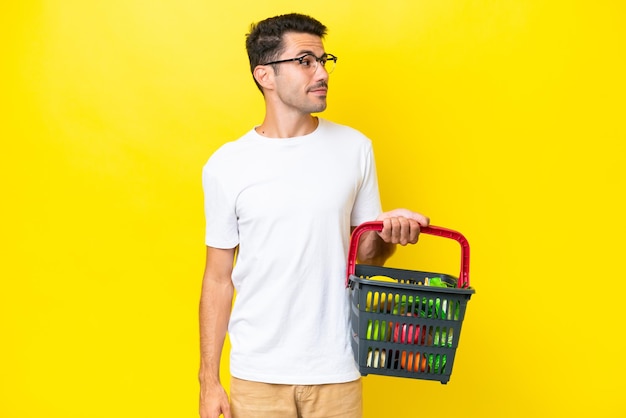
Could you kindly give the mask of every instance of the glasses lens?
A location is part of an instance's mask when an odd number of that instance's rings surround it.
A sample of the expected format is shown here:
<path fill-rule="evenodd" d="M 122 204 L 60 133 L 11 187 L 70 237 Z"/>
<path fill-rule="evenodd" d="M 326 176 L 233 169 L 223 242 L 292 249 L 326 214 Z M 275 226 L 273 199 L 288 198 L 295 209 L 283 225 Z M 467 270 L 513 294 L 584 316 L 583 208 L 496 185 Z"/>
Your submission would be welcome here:
<path fill-rule="evenodd" d="M 336 57 L 332 55 L 329 54 L 324 57 L 321 63 L 329 74 L 333 72 L 335 68 L 336 64 Z"/>
<path fill-rule="evenodd" d="M 300 64 L 306 69 L 310 69 L 311 71 L 315 71 L 317 67 L 317 62 L 316 58 L 312 55 L 304 55 L 300 60 Z"/>
<path fill-rule="evenodd" d="M 328 73 L 330 73 L 334 70 L 336 62 L 336 58 L 332 55 L 326 55 L 321 58 L 318 58 L 310 54 L 308 54 L 298 59 L 301 66 L 305 69 L 315 72 L 317 70 L 318 64 L 325 68 Z"/>

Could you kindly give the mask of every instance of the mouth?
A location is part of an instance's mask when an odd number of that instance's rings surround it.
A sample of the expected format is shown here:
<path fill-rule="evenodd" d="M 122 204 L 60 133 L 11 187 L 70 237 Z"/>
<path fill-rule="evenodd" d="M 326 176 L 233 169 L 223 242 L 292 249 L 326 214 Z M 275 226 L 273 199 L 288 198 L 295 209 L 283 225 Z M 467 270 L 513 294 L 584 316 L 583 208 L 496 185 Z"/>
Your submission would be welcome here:
<path fill-rule="evenodd" d="M 310 93 L 312 93 L 314 95 L 322 97 L 326 97 L 327 95 L 327 90 L 325 89 L 318 89 L 314 90 L 311 90 Z"/>
<path fill-rule="evenodd" d="M 319 84 L 310 88 L 309 93 L 320 96 L 326 96 L 328 91 L 328 87 L 325 83 L 323 84 Z"/>

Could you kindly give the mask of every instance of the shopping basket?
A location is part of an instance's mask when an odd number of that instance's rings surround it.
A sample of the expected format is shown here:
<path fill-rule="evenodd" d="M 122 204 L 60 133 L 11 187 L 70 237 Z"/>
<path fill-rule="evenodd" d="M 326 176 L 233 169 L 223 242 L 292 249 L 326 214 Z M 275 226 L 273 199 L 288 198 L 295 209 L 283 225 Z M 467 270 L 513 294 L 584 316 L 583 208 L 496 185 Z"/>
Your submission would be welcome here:
<path fill-rule="evenodd" d="M 346 284 L 349 290 L 352 330 L 352 349 L 361 375 L 371 374 L 440 381 L 443 385 L 449 381 L 452 371 L 468 301 L 475 292 L 469 285 L 469 244 L 462 234 L 446 228 L 431 226 L 421 228 L 421 233 L 457 240 L 461 246 L 461 270 L 458 278 L 445 274 L 357 264 L 356 260 L 359 238 L 364 231 L 382 231 L 383 223 L 379 221 L 362 223 L 352 233 L 348 257 Z M 389 279 L 374 276 L 385 276 Z"/>

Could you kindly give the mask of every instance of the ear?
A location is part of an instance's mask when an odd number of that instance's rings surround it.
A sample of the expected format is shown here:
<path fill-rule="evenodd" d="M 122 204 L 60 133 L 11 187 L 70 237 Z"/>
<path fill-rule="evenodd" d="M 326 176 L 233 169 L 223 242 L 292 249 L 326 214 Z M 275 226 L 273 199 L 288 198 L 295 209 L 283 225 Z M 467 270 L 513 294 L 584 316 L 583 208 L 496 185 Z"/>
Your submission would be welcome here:
<path fill-rule="evenodd" d="M 253 72 L 253 75 L 256 81 L 261 85 L 264 90 L 272 89 L 274 84 L 274 76 L 273 69 L 268 66 L 256 66 Z"/>

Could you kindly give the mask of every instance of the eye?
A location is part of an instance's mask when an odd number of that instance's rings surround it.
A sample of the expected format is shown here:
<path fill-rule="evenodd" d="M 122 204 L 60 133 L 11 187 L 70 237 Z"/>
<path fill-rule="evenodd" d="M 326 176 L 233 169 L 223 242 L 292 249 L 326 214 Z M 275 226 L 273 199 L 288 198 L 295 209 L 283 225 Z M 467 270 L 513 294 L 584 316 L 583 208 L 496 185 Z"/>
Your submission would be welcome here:
<path fill-rule="evenodd" d="M 314 58 L 309 55 L 304 55 L 300 60 L 300 64 L 305 67 L 308 67 L 306 68 L 313 66 L 315 62 L 315 58 Z"/>

